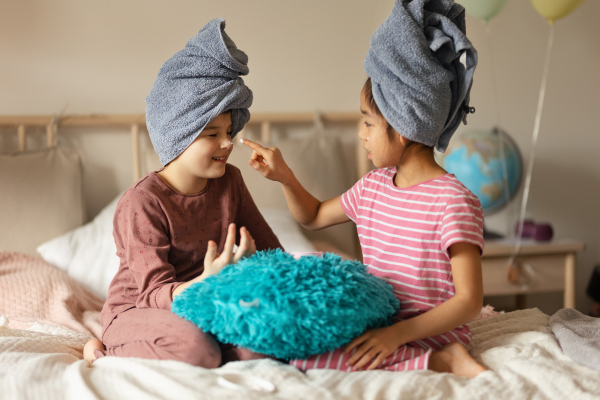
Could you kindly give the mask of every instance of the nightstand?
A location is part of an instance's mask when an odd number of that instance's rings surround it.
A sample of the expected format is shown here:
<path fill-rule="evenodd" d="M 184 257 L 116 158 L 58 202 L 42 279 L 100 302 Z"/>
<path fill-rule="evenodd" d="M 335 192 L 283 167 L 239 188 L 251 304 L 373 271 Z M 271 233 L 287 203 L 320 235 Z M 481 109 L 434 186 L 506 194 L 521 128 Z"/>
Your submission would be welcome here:
<path fill-rule="evenodd" d="M 524 239 L 519 254 L 515 259 L 515 263 L 520 263 L 530 279 L 526 285 L 511 284 L 508 280 L 508 261 L 515 250 L 515 240 L 499 240 L 486 240 L 482 260 L 484 296 L 517 296 L 517 308 L 525 308 L 525 295 L 535 293 L 564 292 L 564 307 L 575 308 L 576 302 L 576 253 L 584 249 L 586 245 L 581 241 L 565 239 L 546 242 L 539 242 Z"/>

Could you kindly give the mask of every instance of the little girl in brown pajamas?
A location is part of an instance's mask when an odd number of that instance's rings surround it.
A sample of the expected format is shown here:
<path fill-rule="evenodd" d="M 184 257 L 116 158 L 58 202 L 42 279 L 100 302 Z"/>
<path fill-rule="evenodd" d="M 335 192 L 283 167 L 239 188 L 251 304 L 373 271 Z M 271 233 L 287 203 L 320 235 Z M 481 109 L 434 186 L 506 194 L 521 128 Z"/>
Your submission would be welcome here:
<path fill-rule="evenodd" d="M 113 356 L 176 360 L 207 368 L 215 368 L 230 360 L 260 358 L 265 356 L 218 343 L 213 336 L 202 331 L 195 325 L 171 312 L 172 300 L 190 285 L 218 272 L 225 266 L 257 250 L 281 247 L 280 243 L 256 207 L 243 181 L 240 170 L 226 163 L 233 146 L 232 139 L 249 120 L 248 108 L 252 102 L 252 93 L 239 76 L 248 74 L 247 57 L 224 32 L 225 22 L 220 18 L 209 22 L 183 49 L 163 64 L 156 81 L 146 100 L 146 119 L 151 140 L 164 168 L 148 174 L 129 188 L 119 201 L 114 218 L 114 236 L 121 265 L 109 288 L 109 293 L 101 314 L 102 341 L 96 339 L 86 343 L 83 357 L 90 362 L 105 356 Z M 234 242 L 240 245 L 233 254 Z M 236 235 L 236 225 L 241 228 Z"/>

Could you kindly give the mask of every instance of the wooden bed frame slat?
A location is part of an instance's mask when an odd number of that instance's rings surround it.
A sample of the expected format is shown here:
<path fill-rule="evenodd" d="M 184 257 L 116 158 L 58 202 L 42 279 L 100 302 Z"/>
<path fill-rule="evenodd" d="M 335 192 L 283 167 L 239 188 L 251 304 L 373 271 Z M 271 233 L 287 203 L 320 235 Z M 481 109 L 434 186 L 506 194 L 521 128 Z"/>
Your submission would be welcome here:
<path fill-rule="evenodd" d="M 26 127 L 46 127 L 47 145 L 52 146 L 55 141 L 57 127 L 129 127 L 132 139 L 133 177 L 135 182 L 141 178 L 140 157 L 140 127 L 146 128 L 145 114 L 90 114 L 88 115 L 67 115 L 63 116 L 43 115 L 26 115 L 0 116 L 0 126 L 17 128 L 19 151 L 26 151 Z M 297 124 L 314 123 L 317 118 L 326 123 L 347 123 L 352 124 L 361 120 L 361 114 L 357 112 L 306 112 L 302 113 L 253 113 L 248 125 L 260 125 L 261 133 L 261 139 L 266 143 L 270 142 L 272 124 Z M 361 141 L 357 141 L 357 178 L 363 177 L 370 169 L 370 164 L 365 157 Z M 240 138 L 245 133 L 241 131 Z"/>
<path fill-rule="evenodd" d="M 26 129 L 25 125 L 21 124 L 18 127 L 18 145 L 19 151 L 23 151 L 26 150 Z"/>

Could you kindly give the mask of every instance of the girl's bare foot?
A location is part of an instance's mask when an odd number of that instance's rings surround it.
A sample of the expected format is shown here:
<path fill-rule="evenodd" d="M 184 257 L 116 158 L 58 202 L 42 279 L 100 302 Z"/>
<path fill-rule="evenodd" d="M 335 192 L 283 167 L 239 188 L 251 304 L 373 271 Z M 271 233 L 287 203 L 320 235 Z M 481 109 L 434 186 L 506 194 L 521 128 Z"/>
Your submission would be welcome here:
<path fill-rule="evenodd" d="M 438 372 L 451 372 L 458 376 L 472 378 L 487 370 L 474 360 L 469 354 L 464 346 L 457 342 L 453 342 L 446 345 L 438 351 L 432 353 L 429 363 L 429 369 Z"/>
<path fill-rule="evenodd" d="M 88 366 L 91 367 L 92 363 L 96 358 L 94 354 L 95 349 L 96 350 L 105 350 L 105 348 L 102 342 L 98 339 L 93 339 L 89 341 L 88 341 L 84 347 L 83 353 L 84 357 L 84 359 L 88 362 Z"/>

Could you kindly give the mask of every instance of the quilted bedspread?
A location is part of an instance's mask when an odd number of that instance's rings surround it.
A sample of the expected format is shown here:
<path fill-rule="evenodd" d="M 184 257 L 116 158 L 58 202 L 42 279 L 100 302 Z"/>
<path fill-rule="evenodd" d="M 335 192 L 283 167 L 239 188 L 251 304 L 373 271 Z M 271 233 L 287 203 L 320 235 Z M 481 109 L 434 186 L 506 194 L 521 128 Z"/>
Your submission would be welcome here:
<path fill-rule="evenodd" d="M 229 363 L 219 369 L 207 370 L 178 362 L 109 357 L 100 358 L 91 368 L 81 358 L 83 347 L 87 340 L 101 332 L 98 317 L 102 303 L 61 271 L 40 260 L 14 253 L 0 252 L 0 399 L 7 399 L 326 399 L 497 399 L 600 399 L 600 372 L 575 363 L 563 354 L 548 324 L 549 317 L 535 308 L 497 315 L 472 322 L 473 341 L 469 347 L 470 353 L 489 370 L 472 379 L 428 371 L 391 372 L 385 371 L 370 371 L 347 373 L 329 370 L 311 370 L 304 374 L 293 367 L 270 360 L 258 360 Z M 270 382 L 273 390 L 267 392 L 253 389 L 239 379 L 251 382 L 257 379 Z M 225 383 L 237 380 L 238 385 Z"/>

